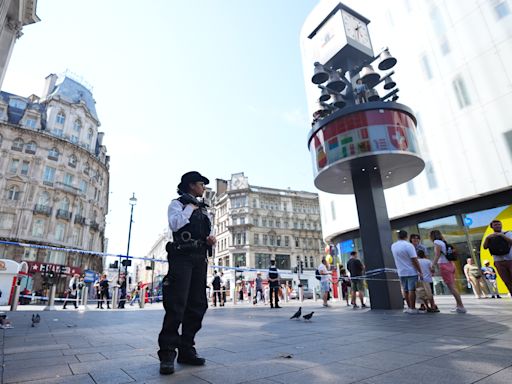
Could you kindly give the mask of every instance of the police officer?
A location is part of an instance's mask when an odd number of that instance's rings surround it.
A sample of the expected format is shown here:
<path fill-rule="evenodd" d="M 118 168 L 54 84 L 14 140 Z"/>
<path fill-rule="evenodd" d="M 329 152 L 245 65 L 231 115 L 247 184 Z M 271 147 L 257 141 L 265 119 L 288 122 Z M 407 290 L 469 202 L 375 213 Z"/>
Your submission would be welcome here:
<path fill-rule="evenodd" d="M 194 347 L 196 334 L 201 328 L 202 320 L 207 308 L 206 286 L 207 270 L 207 253 L 216 242 L 215 237 L 211 235 L 211 222 L 207 212 L 205 203 L 198 201 L 197 197 L 202 197 L 209 180 L 198 172 L 186 172 L 182 177 L 178 189 L 179 198 L 171 201 L 168 210 L 168 222 L 173 235 L 173 242 L 167 244 L 166 249 L 168 253 L 169 271 L 163 282 L 163 301 L 165 312 L 163 326 L 158 339 L 159 344 L 160 374 L 172 374 L 174 370 L 174 361 L 177 355 L 177 360 L 179 364 L 200 365 L 205 364 L 205 359 L 198 356 Z M 181 324 L 181 335 L 177 332 Z"/>
<path fill-rule="evenodd" d="M 278 297 L 279 293 L 279 273 L 277 268 L 275 264 L 275 260 L 271 260 L 269 269 L 268 274 L 270 293 L 269 297 L 270 303 L 271 308 L 282 308 L 278 305 L 279 299 Z M 274 300 L 272 299 L 274 295 Z"/>

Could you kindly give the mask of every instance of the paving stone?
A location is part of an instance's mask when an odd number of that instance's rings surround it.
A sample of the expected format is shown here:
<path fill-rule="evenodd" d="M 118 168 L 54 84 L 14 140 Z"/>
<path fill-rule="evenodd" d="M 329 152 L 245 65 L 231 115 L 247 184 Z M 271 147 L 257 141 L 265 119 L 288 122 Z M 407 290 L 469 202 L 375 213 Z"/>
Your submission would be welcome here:
<path fill-rule="evenodd" d="M 105 369 L 103 370 L 93 370 L 89 372 L 90 376 L 94 379 L 95 384 L 115 384 L 132 383 L 136 380 L 120 369 Z"/>
<path fill-rule="evenodd" d="M 80 361 L 74 356 L 49 356 L 49 357 L 34 359 L 13 360 L 4 362 L 4 367 L 8 367 L 10 369 L 14 369 L 23 370 L 28 368 L 48 366 L 68 364 L 69 363 L 76 363 Z"/>
<path fill-rule="evenodd" d="M 87 362 L 105 360 L 106 358 L 103 354 L 99 353 L 87 353 L 85 354 L 79 354 L 75 355 L 79 362 Z"/>
<path fill-rule="evenodd" d="M 6 366 L 3 372 L 3 382 L 7 384 L 8 383 L 20 382 L 32 380 L 43 379 L 51 379 L 60 378 L 64 376 L 71 376 L 72 372 L 67 364 L 65 365 L 40 366 L 21 369 L 18 367 L 13 367 L 13 368 Z"/>
<path fill-rule="evenodd" d="M 509 367 L 487 377 L 478 382 L 478 384 L 510 384 L 512 381 L 512 367 Z"/>
<path fill-rule="evenodd" d="M 90 375 L 86 374 L 81 375 L 67 376 L 63 377 L 54 379 L 40 379 L 28 381 L 23 381 L 22 384 L 96 384 Z"/>

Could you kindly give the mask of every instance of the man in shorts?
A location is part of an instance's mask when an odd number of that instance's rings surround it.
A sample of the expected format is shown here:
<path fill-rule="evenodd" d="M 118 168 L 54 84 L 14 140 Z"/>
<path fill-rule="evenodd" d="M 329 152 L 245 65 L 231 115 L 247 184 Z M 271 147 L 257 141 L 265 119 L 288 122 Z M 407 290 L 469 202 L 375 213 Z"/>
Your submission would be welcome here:
<path fill-rule="evenodd" d="M 350 254 L 351 258 L 347 261 L 347 268 L 350 273 L 351 281 L 351 303 L 354 309 L 358 308 L 356 301 L 356 295 L 359 296 L 362 308 L 366 308 L 364 301 L 364 281 L 361 277 L 364 273 L 365 267 L 362 262 L 358 259 L 358 255 L 356 251 L 352 251 Z"/>
<path fill-rule="evenodd" d="M 328 300 L 330 288 L 330 283 L 329 285 L 331 271 L 330 273 L 329 268 L 329 267 L 325 257 L 322 259 L 321 263 L 318 268 L 318 272 L 319 272 L 321 278 L 320 282 L 323 302 L 323 307 L 328 307 Z"/>

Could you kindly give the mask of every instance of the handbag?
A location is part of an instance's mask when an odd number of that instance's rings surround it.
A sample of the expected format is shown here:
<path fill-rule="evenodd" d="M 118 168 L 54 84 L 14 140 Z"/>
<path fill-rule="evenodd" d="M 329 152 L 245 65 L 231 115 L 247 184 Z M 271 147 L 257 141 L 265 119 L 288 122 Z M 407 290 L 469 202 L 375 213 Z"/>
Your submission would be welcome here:
<path fill-rule="evenodd" d="M 430 284 L 424 281 L 418 281 L 416 284 L 416 296 L 417 300 L 424 301 L 432 299 L 433 297 L 432 290 L 431 292 Z"/>

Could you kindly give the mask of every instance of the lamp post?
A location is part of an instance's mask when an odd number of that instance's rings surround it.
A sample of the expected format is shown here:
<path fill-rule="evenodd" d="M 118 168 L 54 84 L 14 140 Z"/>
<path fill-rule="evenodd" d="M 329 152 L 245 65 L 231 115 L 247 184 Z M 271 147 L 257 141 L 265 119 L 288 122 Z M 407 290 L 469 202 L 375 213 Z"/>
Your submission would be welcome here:
<path fill-rule="evenodd" d="M 130 221 L 129 226 L 129 230 L 127 248 L 125 264 L 125 277 L 127 284 L 129 283 L 128 276 L 129 252 L 130 248 L 131 232 L 133 220 L 133 209 L 137 202 L 137 200 L 134 193 L 132 193 L 132 197 L 129 199 L 129 203 L 131 207 Z"/>

